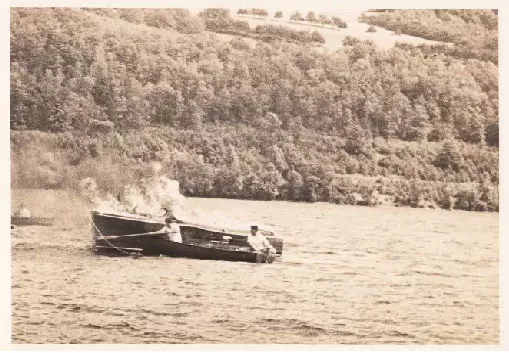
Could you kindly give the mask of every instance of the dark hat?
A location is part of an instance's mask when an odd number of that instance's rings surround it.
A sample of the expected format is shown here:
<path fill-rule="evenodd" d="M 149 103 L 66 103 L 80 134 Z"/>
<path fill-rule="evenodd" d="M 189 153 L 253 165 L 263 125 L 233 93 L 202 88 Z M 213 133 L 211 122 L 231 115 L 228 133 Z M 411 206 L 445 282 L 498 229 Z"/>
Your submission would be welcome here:
<path fill-rule="evenodd" d="M 259 229 L 257 225 L 253 225 L 252 227 L 251 225 L 251 230 L 253 230 L 258 231 Z"/>

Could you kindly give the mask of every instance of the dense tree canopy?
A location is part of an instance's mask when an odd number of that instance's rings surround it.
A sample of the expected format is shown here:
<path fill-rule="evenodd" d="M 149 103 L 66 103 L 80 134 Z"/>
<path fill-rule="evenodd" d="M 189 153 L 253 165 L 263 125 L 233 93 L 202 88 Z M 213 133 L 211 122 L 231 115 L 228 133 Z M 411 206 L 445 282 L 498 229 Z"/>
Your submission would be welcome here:
<path fill-rule="evenodd" d="M 19 160 L 40 160 L 40 181 L 51 175 L 50 187 L 68 184 L 68 174 L 95 170 L 90 163 L 113 163 L 108 156 L 119 156 L 114 163 L 129 165 L 151 161 L 161 161 L 168 174 L 180 180 L 183 191 L 188 195 L 301 200 L 352 203 L 352 192 L 368 195 L 375 189 L 398 196 L 402 204 L 412 204 L 416 191 L 445 206 L 449 196 L 464 196 L 472 189 L 486 191 L 454 206 L 467 209 L 497 209 L 498 161 L 498 67 L 490 60 L 462 57 L 429 48 L 400 45 L 386 51 L 379 50 L 372 42 L 346 38 L 344 50 L 330 53 L 315 50 L 311 45 L 291 43 L 292 30 L 274 26 L 261 26 L 255 29 L 245 28 L 246 35 L 275 36 L 287 40 L 250 43 L 240 38 L 222 42 L 205 30 L 220 31 L 237 26 L 223 9 L 208 9 L 195 18 L 183 9 L 158 13 L 154 10 L 120 11 L 65 9 L 19 9 L 11 10 L 11 120 L 13 153 L 20 155 Z M 24 175 L 31 173 L 30 162 L 13 167 L 14 180 L 23 183 Z M 460 12 L 463 21 L 492 23 L 480 15 L 471 18 Z M 53 160 L 44 162 L 42 145 L 53 151 Z M 356 175 L 365 182 L 353 182 L 344 175 Z M 321 41 L 311 33 L 309 42 Z M 121 180 L 127 176 L 112 172 Z"/>

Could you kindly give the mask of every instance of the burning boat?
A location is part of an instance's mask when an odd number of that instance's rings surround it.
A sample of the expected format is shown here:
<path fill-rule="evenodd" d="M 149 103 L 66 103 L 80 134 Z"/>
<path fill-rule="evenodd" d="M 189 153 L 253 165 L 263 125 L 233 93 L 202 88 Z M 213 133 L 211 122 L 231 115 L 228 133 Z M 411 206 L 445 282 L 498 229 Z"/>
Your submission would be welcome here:
<path fill-rule="evenodd" d="M 252 251 L 248 243 L 249 229 L 240 232 L 201 225 L 188 222 L 178 221 L 183 243 L 173 242 L 169 240 L 167 233 L 162 229 L 166 226 L 164 216 L 157 216 L 162 209 L 171 210 L 172 214 L 179 213 L 185 214 L 183 205 L 185 198 L 179 193 L 179 183 L 160 174 L 160 165 L 153 165 L 153 176 L 140 180 L 140 186 L 128 186 L 116 198 L 111 195 L 100 197 L 97 186 L 92 178 L 85 178 L 80 184 L 83 193 L 97 206 L 91 214 L 94 246 L 95 253 L 101 254 L 124 255 L 128 254 L 159 255 L 235 261 L 262 262 L 272 262 L 276 256 L 282 256 L 283 241 L 275 237 L 273 233 L 268 231 L 261 231 L 276 250 L 276 254 L 266 254 Z"/>
<path fill-rule="evenodd" d="M 164 219 L 124 213 L 108 213 L 96 211 L 92 211 L 92 221 L 94 237 L 94 248 L 97 253 L 125 254 L 132 253 L 137 253 L 145 255 L 164 255 L 176 257 L 186 257 L 204 259 L 256 262 L 272 262 L 276 256 L 281 256 L 283 247 L 283 239 L 274 237 L 272 232 L 262 231 L 270 243 L 276 250 L 276 254 L 272 255 L 251 251 L 247 241 L 248 234 L 224 230 L 183 222 L 179 222 L 180 231 L 182 236 L 182 244 L 169 241 L 163 229 L 165 225 Z"/>

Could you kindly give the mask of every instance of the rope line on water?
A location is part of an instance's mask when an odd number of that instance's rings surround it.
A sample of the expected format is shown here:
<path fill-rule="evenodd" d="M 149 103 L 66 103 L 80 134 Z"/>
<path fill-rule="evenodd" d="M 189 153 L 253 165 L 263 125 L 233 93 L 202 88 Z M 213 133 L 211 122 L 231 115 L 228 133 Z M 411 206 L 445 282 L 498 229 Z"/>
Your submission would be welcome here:
<path fill-rule="evenodd" d="M 98 228 L 93 219 L 92 220 L 92 224 L 95 229 L 101 238 L 108 244 L 113 248 L 124 254 L 128 255 L 132 255 L 131 253 L 127 252 L 120 248 L 116 246 L 110 242 L 108 240 L 101 232 Z M 94 245 L 96 246 L 95 243 Z"/>

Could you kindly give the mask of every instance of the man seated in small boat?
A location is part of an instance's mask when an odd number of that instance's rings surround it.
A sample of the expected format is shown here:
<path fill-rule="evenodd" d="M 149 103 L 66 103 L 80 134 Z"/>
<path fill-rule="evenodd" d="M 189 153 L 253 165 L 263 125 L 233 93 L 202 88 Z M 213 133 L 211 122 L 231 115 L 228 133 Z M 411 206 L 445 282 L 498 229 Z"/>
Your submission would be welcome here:
<path fill-rule="evenodd" d="M 254 251 L 260 251 L 265 252 L 271 254 L 275 254 L 276 252 L 275 248 L 271 246 L 269 242 L 265 236 L 259 233 L 259 229 L 258 226 L 251 226 L 251 235 L 247 238 L 248 243 Z"/>
<path fill-rule="evenodd" d="M 170 240 L 169 241 L 182 243 L 182 238 L 180 230 L 180 228 L 176 222 L 177 220 L 174 216 L 170 216 L 166 218 L 166 225 L 163 229 L 163 231 L 166 231 Z"/>
<path fill-rule="evenodd" d="M 15 216 L 25 218 L 29 218 L 31 217 L 31 213 L 30 212 L 26 207 L 24 203 L 23 202 L 15 213 Z"/>

